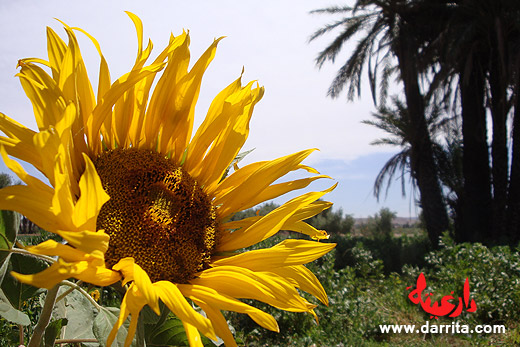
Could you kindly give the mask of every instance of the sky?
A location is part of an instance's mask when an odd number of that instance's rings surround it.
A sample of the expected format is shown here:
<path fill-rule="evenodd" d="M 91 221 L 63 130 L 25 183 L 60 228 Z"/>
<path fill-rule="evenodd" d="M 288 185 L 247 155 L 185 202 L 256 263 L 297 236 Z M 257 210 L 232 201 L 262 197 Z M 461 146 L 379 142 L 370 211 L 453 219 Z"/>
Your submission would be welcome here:
<path fill-rule="evenodd" d="M 326 64 L 319 70 L 315 64 L 316 56 L 334 36 L 327 36 L 309 43 L 310 34 L 325 24 L 332 22 L 337 18 L 324 15 L 308 14 L 311 10 L 342 3 L 338 1 L 295 0 L 233 1 L 228 0 L 106 1 L 93 0 L 85 1 L 58 0 L 32 1 L 25 0 L 11 1 L 0 0 L 0 112 L 31 128 L 36 129 L 32 108 L 15 76 L 17 59 L 31 57 L 47 58 L 45 28 L 49 26 L 65 39 L 65 34 L 56 18 L 70 25 L 84 29 L 97 39 L 108 63 L 113 81 L 130 70 L 136 56 L 137 41 L 133 24 L 124 11 L 133 12 L 143 20 L 144 37 L 152 39 L 155 55 L 166 46 L 171 32 L 175 36 L 189 29 L 191 40 L 190 50 L 193 64 L 215 38 L 226 36 L 218 45 L 216 56 L 205 74 L 196 110 L 195 125 L 200 124 L 213 98 L 221 90 L 238 77 L 244 68 L 243 82 L 257 80 L 266 90 L 264 98 L 255 108 L 250 127 L 250 135 L 242 150 L 255 150 L 245 158 L 243 163 L 274 159 L 306 148 L 319 148 L 304 162 L 334 179 L 309 186 L 313 190 L 321 190 L 337 182 L 339 186 L 325 198 L 335 203 L 334 208 L 357 217 L 372 216 L 383 207 L 388 207 L 402 217 L 415 217 L 419 212 L 409 188 L 405 199 L 401 196 L 400 181 L 394 183 L 386 199 L 376 200 L 372 192 L 373 182 L 382 166 L 399 149 L 369 145 L 374 140 L 385 135 L 377 129 L 361 123 L 375 111 L 371 98 L 368 84 L 363 85 L 362 98 L 349 102 L 345 96 L 334 100 L 327 96 L 327 90 L 338 69 L 349 53 L 348 48 L 337 57 L 336 64 Z M 89 40 L 78 34 L 82 54 L 86 62 L 91 81 L 97 80 L 99 56 Z M 7 172 L 4 164 L 0 162 L 0 171 Z M 32 168 L 25 166 L 30 173 L 36 174 Z"/>

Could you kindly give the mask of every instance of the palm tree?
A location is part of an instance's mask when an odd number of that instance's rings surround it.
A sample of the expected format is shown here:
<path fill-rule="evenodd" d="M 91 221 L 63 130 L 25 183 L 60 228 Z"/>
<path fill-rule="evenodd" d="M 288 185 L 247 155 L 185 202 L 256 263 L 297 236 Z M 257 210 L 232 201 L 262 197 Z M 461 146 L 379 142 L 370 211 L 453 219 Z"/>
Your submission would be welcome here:
<path fill-rule="evenodd" d="M 400 151 L 391 157 L 385 164 L 376 177 L 373 188 L 373 192 L 378 201 L 385 186 L 385 198 L 396 174 L 400 177 L 401 189 L 403 197 L 406 195 L 406 176 L 411 173 L 412 184 L 415 188 L 416 184 L 414 176 L 410 169 L 411 143 L 408 136 L 409 118 L 407 110 L 403 102 L 394 96 L 392 99 L 395 109 L 390 109 L 386 106 L 380 106 L 377 113 L 372 113 L 373 120 L 364 120 L 362 123 L 376 127 L 384 131 L 391 136 L 372 141 L 370 145 L 382 145 L 398 147 Z"/>
<path fill-rule="evenodd" d="M 420 83 L 422 71 L 416 58 L 422 47 L 422 38 L 417 37 L 415 22 L 404 20 L 412 12 L 417 12 L 416 2 L 399 0 L 357 0 L 353 7 L 331 7 L 313 11 L 313 13 L 338 14 L 346 15 L 339 20 L 318 30 L 311 37 L 311 41 L 336 29 L 341 29 L 340 33 L 317 57 L 316 62 L 319 67 L 326 61 L 334 62 L 345 43 L 362 34 L 354 50 L 338 72 L 329 90 L 329 95 L 333 97 L 339 96 L 344 86 L 348 85 L 348 96 L 351 100 L 356 93 L 360 96 L 363 69 L 367 67 L 372 96 L 375 104 L 377 99 L 376 87 L 380 88 L 380 98 L 384 99 L 387 94 L 388 81 L 392 73 L 398 72 L 403 86 L 410 123 L 407 136 L 410 144 L 410 167 L 419 188 L 421 204 L 429 237 L 433 245 L 437 245 L 440 234 L 448 229 L 449 223 L 434 158 L 433 147 L 426 120 L 424 97 L 421 92 Z"/>
<path fill-rule="evenodd" d="M 511 166 L 510 181 L 508 195 L 508 212 L 507 216 L 508 220 L 507 230 L 509 230 L 510 236 L 513 242 L 517 243 L 520 239 L 520 94 L 520 81 L 518 80 L 520 76 L 520 53 L 517 58 L 517 63 L 515 78 L 516 79 L 514 92 L 514 113 L 513 118 Z"/>
<path fill-rule="evenodd" d="M 513 92 L 512 97 L 512 104 L 514 108 L 512 126 L 511 159 L 510 174 L 508 196 L 507 227 L 506 227 L 513 242 L 518 243 L 520 240 L 520 16 L 518 6 L 516 11 L 512 11 L 514 17 L 512 33 L 509 34 L 510 38 L 509 53 L 511 84 Z"/>
<path fill-rule="evenodd" d="M 511 222 L 512 216 L 520 214 L 520 207 L 517 188 L 520 184 L 520 171 L 514 167 L 520 167 L 520 154 L 509 156 L 511 149 L 508 142 L 512 139 L 507 125 L 515 103 L 511 97 L 517 95 L 518 85 L 518 66 L 520 26 L 520 2 L 513 0 L 460 0 L 456 1 L 444 1 L 444 6 L 449 18 L 444 23 L 444 28 L 438 31 L 435 44 L 444 76 L 457 76 L 462 120 L 463 143 L 464 197 L 462 240 L 497 240 L 507 236 L 509 230 L 518 235 L 518 222 Z M 488 143 L 487 114 L 492 117 L 491 147 Z M 520 141 L 520 132 L 513 130 L 513 144 Z"/>
<path fill-rule="evenodd" d="M 366 120 L 361 123 L 374 126 L 386 132 L 389 136 L 372 141 L 371 145 L 383 145 L 397 147 L 401 150 L 388 160 L 378 174 L 374 183 L 374 196 L 379 200 L 386 185 L 386 194 L 396 175 L 400 179 L 402 193 L 405 197 L 406 177 L 410 175 L 413 191 L 417 188 L 415 173 L 411 169 L 410 163 L 411 147 L 411 139 L 408 134 L 410 125 L 409 113 L 403 102 L 395 95 L 392 99 L 393 107 L 379 106 L 377 112 L 372 114 L 373 120 Z M 446 194 L 446 200 L 452 211 L 458 210 L 460 202 L 459 198 L 462 188 L 462 155 L 461 136 L 459 130 L 456 117 L 447 117 L 437 105 L 431 105 L 427 118 L 428 129 L 433 138 L 439 140 L 433 142 L 433 152 L 443 190 Z"/>

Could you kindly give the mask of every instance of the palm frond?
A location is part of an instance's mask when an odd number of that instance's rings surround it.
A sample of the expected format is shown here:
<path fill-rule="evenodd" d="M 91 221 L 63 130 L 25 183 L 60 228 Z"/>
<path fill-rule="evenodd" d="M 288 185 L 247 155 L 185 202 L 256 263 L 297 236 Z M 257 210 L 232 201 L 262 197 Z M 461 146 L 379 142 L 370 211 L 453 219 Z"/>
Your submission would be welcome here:
<path fill-rule="evenodd" d="M 345 25 L 349 18 L 344 18 L 330 24 L 327 24 L 323 27 L 317 30 L 309 37 L 308 41 L 310 42 L 323 35 L 335 29 L 340 26 Z"/>
<path fill-rule="evenodd" d="M 336 56 L 341 50 L 344 44 L 350 40 L 352 36 L 359 32 L 360 29 L 365 26 L 368 19 L 364 16 L 357 16 L 349 18 L 345 18 L 342 23 L 335 23 L 329 26 L 325 26 L 324 28 L 320 29 L 311 36 L 310 40 L 313 40 L 327 32 L 337 27 L 342 24 L 345 26 L 344 30 L 322 51 L 318 55 L 315 61 L 317 66 L 321 68 L 324 62 L 328 60 L 334 63 Z"/>
<path fill-rule="evenodd" d="M 350 12 L 354 9 L 353 8 L 348 6 L 330 6 L 332 7 L 328 7 L 320 9 L 313 10 L 308 13 L 312 14 L 334 14 L 341 13 Z"/>
<path fill-rule="evenodd" d="M 374 45 L 377 41 L 377 37 L 384 28 L 383 23 L 378 20 L 373 25 L 368 32 L 366 36 L 359 40 L 354 50 L 344 65 L 340 68 L 329 89 L 328 93 L 331 97 L 335 98 L 339 96 L 345 85 L 348 85 L 348 89 L 347 96 L 349 100 L 353 100 L 355 95 L 360 96 L 362 75 L 364 66 L 367 61 L 367 57 L 373 54 L 374 50 Z"/>
<path fill-rule="evenodd" d="M 405 189 L 406 185 L 405 179 L 408 172 L 409 164 L 409 158 L 410 156 L 409 149 L 406 149 L 396 154 L 387 161 L 377 176 L 373 188 L 373 192 L 378 202 L 379 201 L 383 189 L 386 185 L 385 195 L 385 199 L 387 197 L 389 189 L 397 172 L 401 172 L 399 177 L 401 181 L 402 195 L 406 197 L 406 193 Z"/>

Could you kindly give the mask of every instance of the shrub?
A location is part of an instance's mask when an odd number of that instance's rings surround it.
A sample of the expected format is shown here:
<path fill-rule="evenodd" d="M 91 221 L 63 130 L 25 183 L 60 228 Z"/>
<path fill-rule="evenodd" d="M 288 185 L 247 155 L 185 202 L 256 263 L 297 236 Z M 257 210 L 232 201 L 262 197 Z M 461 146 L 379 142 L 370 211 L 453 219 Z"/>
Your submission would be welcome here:
<path fill-rule="evenodd" d="M 432 252 L 426 256 L 428 274 L 432 280 L 437 280 L 443 291 L 453 290 L 454 284 L 457 291 L 461 293 L 465 279 L 469 277 L 471 295 L 475 300 L 478 307 L 475 318 L 484 323 L 508 320 L 518 320 L 520 316 L 520 256 L 519 249 L 513 250 L 508 246 L 497 246 L 489 248 L 479 243 L 467 243 L 457 244 L 446 234 L 441 240 L 441 247 L 438 251 Z M 443 289 L 442 286 L 450 286 L 450 288 Z"/>
<path fill-rule="evenodd" d="M 413 236 L 406 236 L 382 238 L 371 238 L 359 236 L 341 235 L 331 235 L 331 242 L 337 243 L 336 250 L 335 269 L 341 269 L 347 266 L 355 266 L 355 260 L 352 255 L 356 247 L 362 247 L 370 250 L 375 258 L 381 260 L 383 264 L 383 272 L 388 275 L 393 272 L 401 273 L 402 267 L 407 264 L 421 267 L 425 265 L 425 261 L 424 257 L 430 250 L 430 244 L 426 234 L 421 234 Z"/>

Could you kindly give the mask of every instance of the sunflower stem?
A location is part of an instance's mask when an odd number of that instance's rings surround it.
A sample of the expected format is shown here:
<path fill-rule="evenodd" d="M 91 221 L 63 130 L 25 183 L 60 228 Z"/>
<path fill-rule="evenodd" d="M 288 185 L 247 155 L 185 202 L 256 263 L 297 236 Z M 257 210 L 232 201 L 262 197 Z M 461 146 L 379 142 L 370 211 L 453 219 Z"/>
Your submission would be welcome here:
<path fill-rule="evenodd" d="M 24 345 L 24 328 L 23 326 L 19 324 L 18 326 L 19 330 L 19 337 L 20 345 Z"/>
<path fill-rule="evenodd" d="M 95 306 L 98 311 L 101 311 L 102 307 L 92 298 L 92 296 L 83 289 L 76 283 L 71 282 L 67 280 L 65 280 L 60 283 L 62 284 L 71 287 L 71 289 L 67 291 L 60 296 L 57 301 L 61 300 L 64 296 L 68 295 L 71 291 L 75 289 L 77 290 L 83 295 Z"/>
<path fill-rule="evenodd" d="M 56 302 L 56 303 L 60 301 L 74 290 L 76 289 L 75 287 L 71 286 L 70 287 L 70 288 L 57 297 Z M 82 281 L 78 281 L 77 283 L 76 281 L 76 285 L 80 286 L 83 282 Z M 66 283 L 62 283 L 62 284 L 67 285 Z"/>
<path fill-rule="evenodd" d="M 9 250 L 7 249 L 0 249 L 0 251 L 4 251 L 6 252 L 19 254 L 31 256 L 45 260 L 50 263 L 54 263 L 57 261 L 51 257 L 39 254 L 35 254 L 28 251 L 24 249 L 20 248 L 13 248 Z"/>
<path fill-rule="evenodd" d="M 143 314 L 139 314 L 137 329 L 136 338 L 136 346 L 144 346 L 145 344 L 145 329 L 144 316 Z"/>
<path fill-rule="evenodd" d="M 49 323 L 51 318 L 52 312 L 56 299 L 60 285 L 58 284 L 52 288 L 48 290 L 42 310 L 37 324 L 34 329 L 33 334 L 31 338 L 27 347 L 39 347 L 44 333 Z"/>

